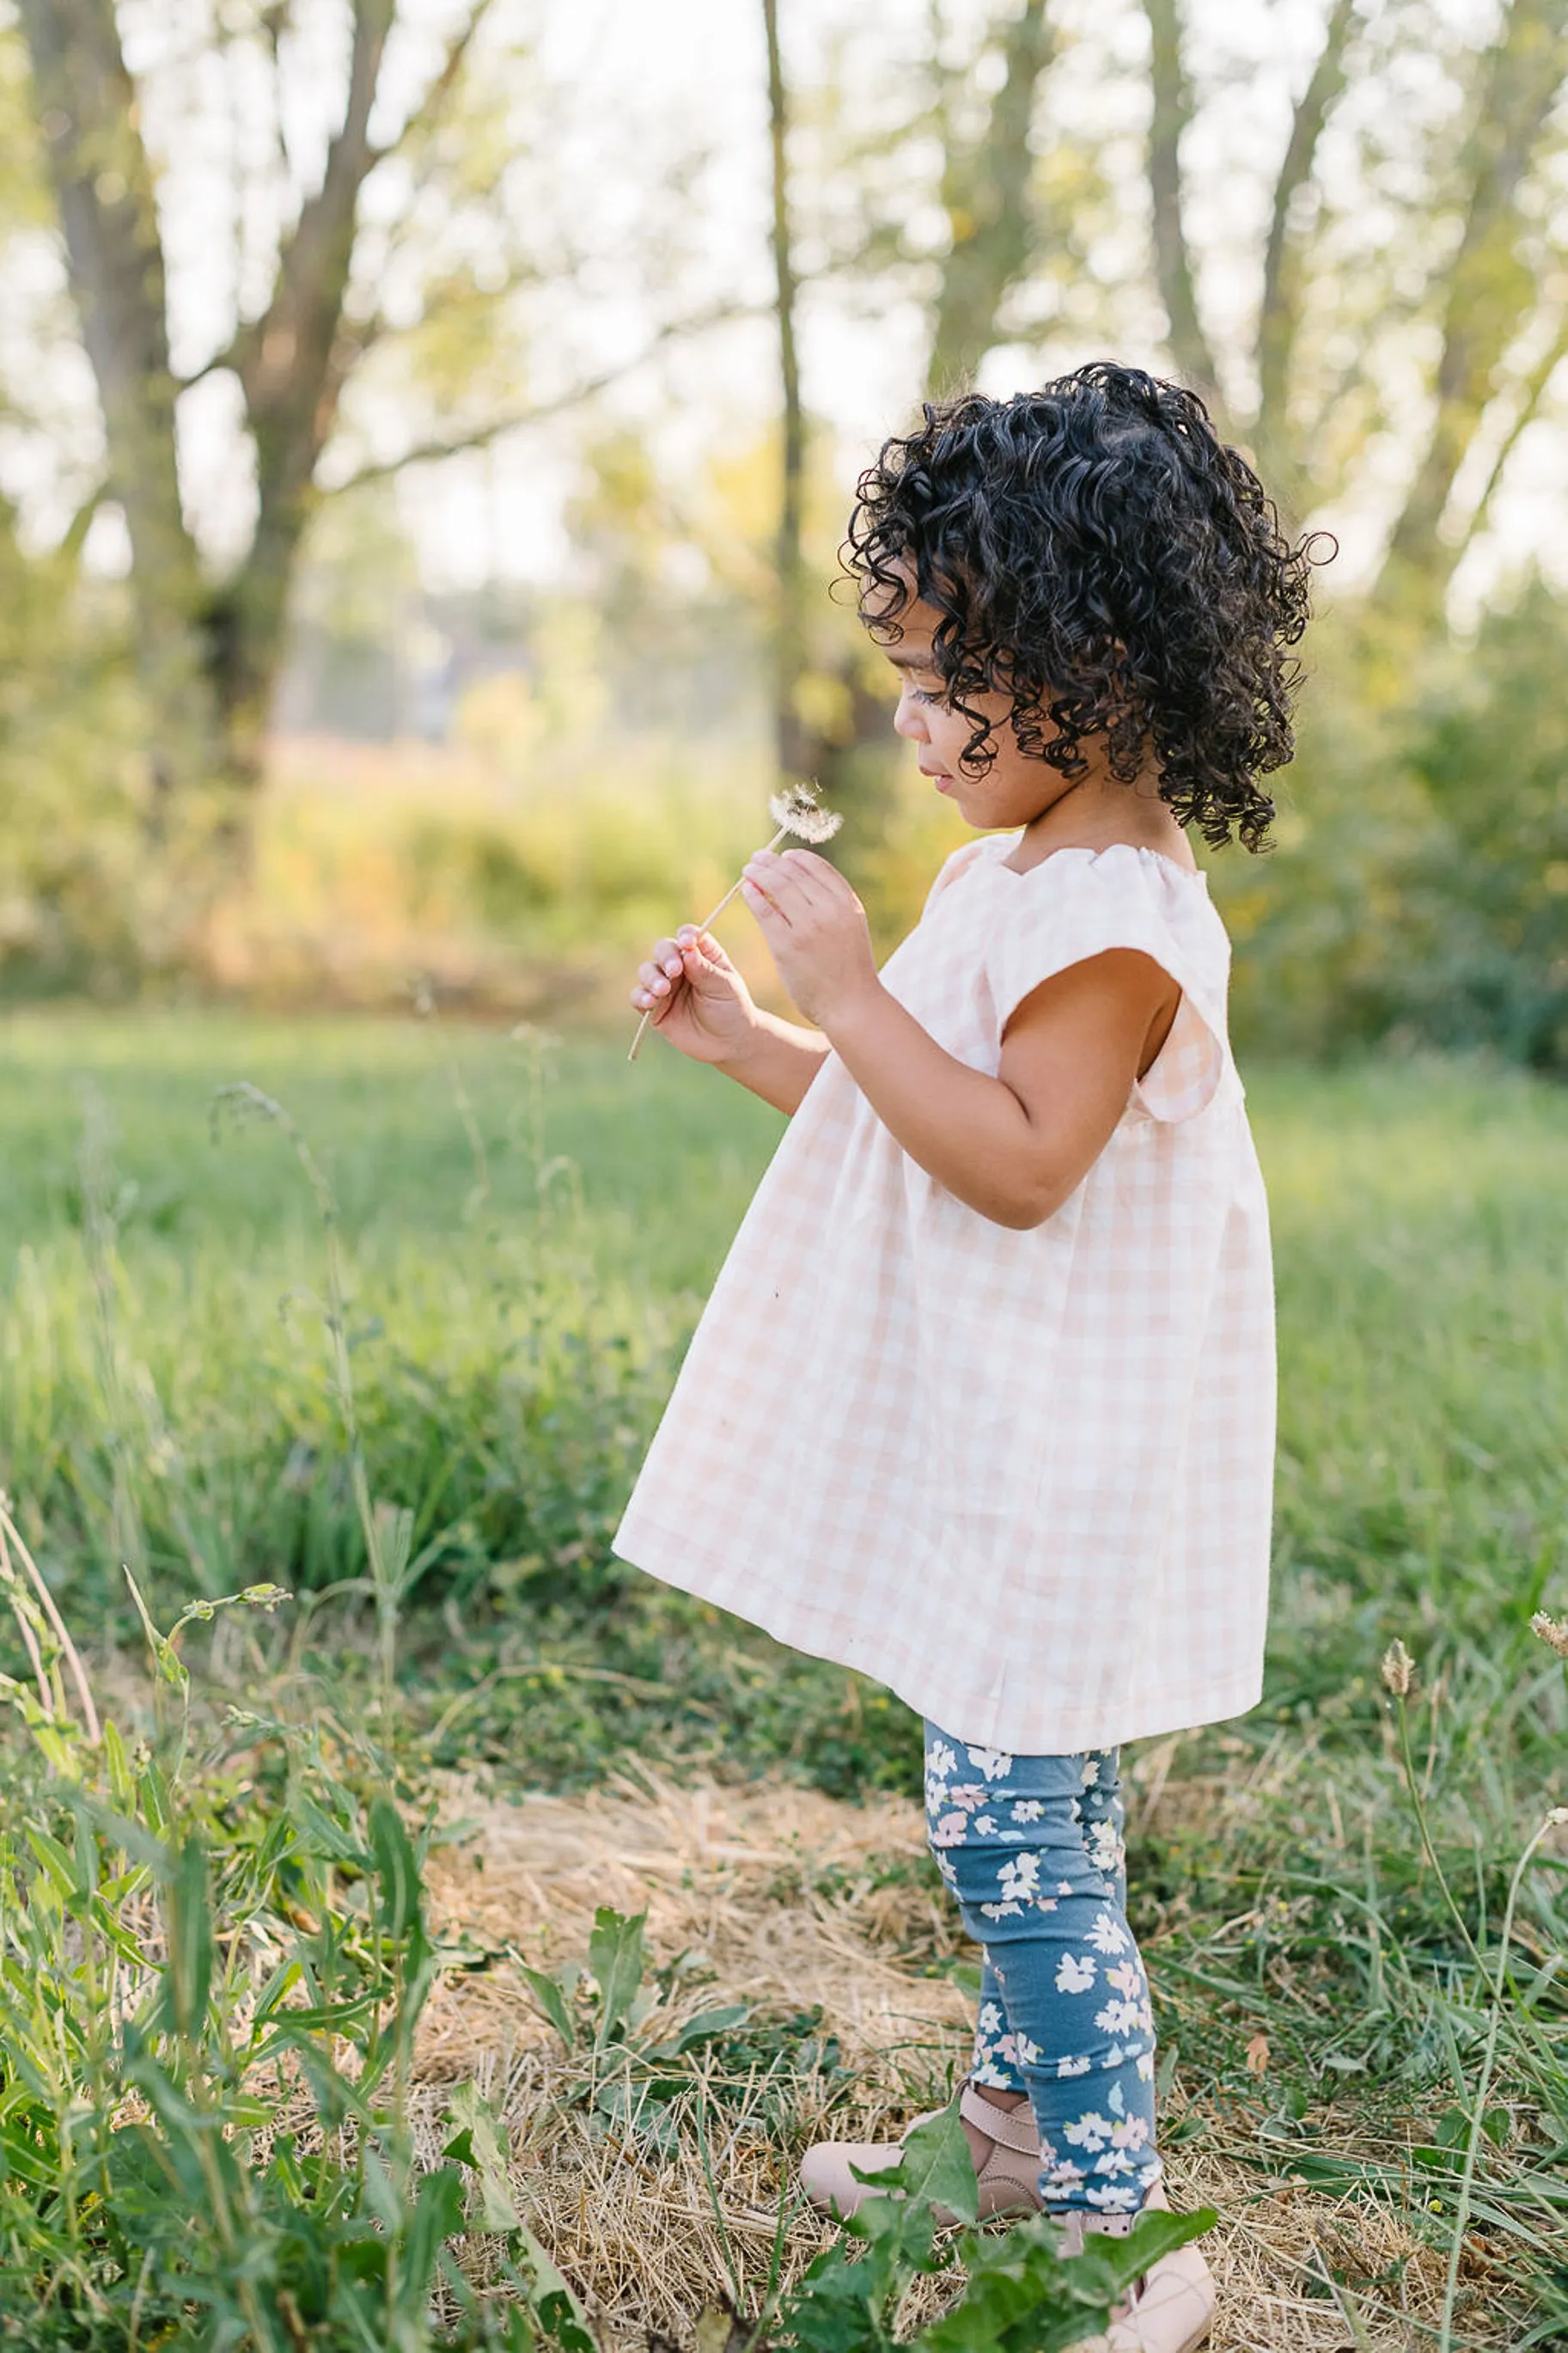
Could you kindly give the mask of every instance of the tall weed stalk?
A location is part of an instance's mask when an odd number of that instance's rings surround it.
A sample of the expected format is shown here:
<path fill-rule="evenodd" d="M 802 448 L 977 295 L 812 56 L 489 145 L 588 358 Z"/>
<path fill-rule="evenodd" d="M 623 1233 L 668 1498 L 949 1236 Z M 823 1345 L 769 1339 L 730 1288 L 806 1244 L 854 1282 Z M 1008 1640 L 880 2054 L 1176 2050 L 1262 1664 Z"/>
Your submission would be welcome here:
<path fill-rule="evenodd" d="M 343 1434 L 351 1487 L 365 1551 L 377 1627 L 377 1663 L 382 1733 L 389 1743 L 395 1737 L 395 1698 L 398 1625 L 412 1548 L 413 1517 L 411 1511 L 373 1502 L 358 1419 L 338 1203 L 330 1181 L 302 1132 L 284 1106 L 249 1082 L 237 1082 L 220 1090 L 214 1107 L 215 1128 L 224 1112 L 261 1118 L 280 1129 L 309 1184 L 321 1224 L 324 1247 L 325 1298 L 317 1302 L 328 1344 L 332 1395 Z"/>
<path fill-rule="evenodd" d="M 216 2353 L 478 2353 L 592 2352 L 578 2310 L 504 2188 L 504 2137 L 471 2085 L 453 2101 L 459 2131 L 437 2166 L 415 2164 L 411 2087 L 415 2036 L 441 1962 L 426 1921 L 419 1844 L 385 1793 L 367 1794 L 366 1754 L 326 1716 L 307 1732 L 238 1712 L 189 1769 L 182 1630 L 226 1606 L 274 1608 L 288 1598 L 275 1586 L 192 1606 L 166 1635 L 142 1606 L 158 1686 L 178 1694 L 181 1719 L 152 1743 L 129 1744 L 94 1705 L 75 1647 L 37 1601 L 35 1573 L 8 1507 L 0 1510 L 0 1578 L 34 1666 L 34 1681 L 4 1686 L 20 1726 L 0 1807 L 0 2333 L 42 2353 L 108 2353 L 176 2342 Z M 470 2285 L 456 2245 L 477 2231 L 500 2242 L 491 2266 L 507 2295 L 488 2300 Z"/>
<path fill-rule="evenodd" d="M 1496 2077 L 1500 2041 L 1506 2030 L 1522 2084 L 1537 2096 L 1547 2115 L 1568 2119 L 1568 2074 L 1560 2053 L 1536 2030 L 1529 1997 L 1521 1997 L 1512 1977 L 1517 1911 L 1528 1873 L 1548 1834 L 1568 1825 L 1568 1806 L 1552 1806 L 1523 1848 L 1510 1873 L 1494 1952 L 1485 1950 L 1485 1925 L 1473 1932 L 1455 1893 L 1433 1836 L 1426 1777 L 1417 1768 L 1411 1736 L 1409 1702 L 1415 1682 L 1415 1662 L 1403 1641 L 1395 1640 L 1383 1658 L 1383 1683 L 1394 1701 L 1402 1775 L 1422 1852 L 1444 1905 L 1471 1962 L 1478 1989 L 1485 1998 L 1485 2021 L 1474 2092 L 1464 2094 L 1464 2110 L 1455 2118 L 1463 2134 L 1438 2332 L 1438 2353 L 1453 2353 L 1462 2260 L 1484 2146 L 1508 2131 L 1509 2111 L 1489 2106 Z"/>

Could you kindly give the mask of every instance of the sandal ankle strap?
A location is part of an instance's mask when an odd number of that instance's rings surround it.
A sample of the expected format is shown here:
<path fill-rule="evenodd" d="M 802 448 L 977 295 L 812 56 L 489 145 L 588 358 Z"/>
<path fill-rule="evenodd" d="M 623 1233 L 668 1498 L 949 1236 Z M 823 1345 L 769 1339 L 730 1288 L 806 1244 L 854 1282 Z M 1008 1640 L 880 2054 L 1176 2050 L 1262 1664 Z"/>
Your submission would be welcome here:
<path fill-rule="evenodd" d="M 994 2141 L 1016 2153 L 1038 2158 L 1039 2136 L 1031 2107 L 1026 2099 L 1013 2109 L 1002 2109 L 986 2100 L 972 2084 L 966 2083 L 960 2092 L 960 2116 Z"/>

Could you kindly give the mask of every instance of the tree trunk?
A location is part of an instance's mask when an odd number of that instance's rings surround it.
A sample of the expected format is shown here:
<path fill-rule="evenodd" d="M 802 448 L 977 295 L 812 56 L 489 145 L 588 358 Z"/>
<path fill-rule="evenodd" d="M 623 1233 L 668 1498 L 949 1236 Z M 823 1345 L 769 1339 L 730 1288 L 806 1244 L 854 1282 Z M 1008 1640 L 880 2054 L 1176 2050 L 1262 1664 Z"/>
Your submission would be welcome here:
<path fill-rule="evenodd" d="M 768 75 L 772 186 L 772 240 L 780 360 L 782 450 L 779 520 L 776 539 L 775 743 L 779 775 L 785 782 L 801 776 L 807 764 L 807 745 L 798 702 L 806 663 L 803 546 L 805 438 L 796 343 L 797 279 L 794 259 L 787 153 L 788 106 L 779 36 L 778 0 L 763 0 Z"/>
<path fill-rule="evenodd" d="M 155 829 L 169 795 L 211 772 L 220 728 L 208 680 L 203 627 L 205 595 L 195 548 L 184 523 L 176 475 L 174 415 L 179 388 L 171 367 L 166 328 L 165 276 L 150 162 L 137 128 L 134 89 L 121 52 L 112 0 L 19 0 L 65 243 L 70 280 L 102 411 L 108 455 L 108 493 L 124 512 L 132 554 L 132 590 L 137 669 L 153 730 L 150 755 Z"/>
<path fill-rule="evenodd" d="M 928 374 L 931 396 L 940 398 L 967 387 L 996 336 L 998 314 L 1006 295 L 1024 275 L 1032 257 L 1029 187 L 1033 161 L 1030 139 L 1036 90 L 1054 55 L 1055 39 L 1044 0 L 1026 0 L 1007 26 L 1004 41 L 1005 74 L 978 137 L 960 146 L 950 140 L 944 164 L 942 195 L 952 237 L 937 302 Z"/>
<path fill-rule="evenodd" d="M 1317 62 L 1293 114 L 1290 133 L 1274 191 L 1257 336 L 1258 402 L 1254 431 L 1257 452 L 1270 486 L 1292 512 L 1302 504 L 1306 473 L 1290 432 L 1288 411 L 1290 377 L 1301 313 L 1303 289 L 1300 241 L 1292 235 L 1291 214 L 1297 197 L 1311 180 L 1318 147 L 1331 110 L 1347 84 L 1346 52 L 1363 0 L 1334 0 Z"/>
<path fill-rule="evenodd" d="M 150 162 L 137 129 L 137 94 L 120 46 L 112 0 L 23 0 L 23 16 L 67 247 L 69 273 L 106 423 L 111 492 L 125 511 L 132 551 L 132 589 L 141 675 L 153 730 L 153 773 L 161 794 L 205 779 L 251 788 L 259 781 L 264 728 L 285 648 L 289 592 L 302 538 L 316 502 L 315 470 L 360 347 L 342 315 L 354 247 L 360 189 L 377 159 L 367 128 L 396 0 L 355 0 L 347 100 L 321 178 L 283 244 L 268 308 L 224 356 L 238 374 L 256 455 L 258 511 L 253 545 L 229 581 L 206 582 L 182 513 L 176 470 L 175 409 L 180 387 L 169 363 L 164 270 Z"/>
<path fill-rule="evenodd" d="M 1568 69 L 1568 33 L 1563 0 L 1511 0 L 1480 82 L 1474 123 L 1465 152 L 1466 218 L 1458 252 L 1449 273 L 1433 428 L 1390 544 L 1376 592 L 1378 600 L 1429 623 L 1438 618 L 1463 542 L 1446 540 L 1440 528 L 1457 476 L 1496 386 L 1496 370 L 1534 302 L 1536 289 L 1521 249 L 1523 223 L 1518 195 Z"/>
<path fill-rule="evenodd" d="M 1148 147 L 1148 167 L 1156 283 L 1166 313 L 1168 342 L 1177 370 L 1188 386 L 1201 395 L 1218 417 L 1222 407 L 1215 357 L 1197 310 L 1194 274 L 1186 235 L 1179 150 L 1192 114 L 1191 92 L 1185 69 L 1178 0 L 1143 0 L 1151 35 L 1151 121 Z"/>

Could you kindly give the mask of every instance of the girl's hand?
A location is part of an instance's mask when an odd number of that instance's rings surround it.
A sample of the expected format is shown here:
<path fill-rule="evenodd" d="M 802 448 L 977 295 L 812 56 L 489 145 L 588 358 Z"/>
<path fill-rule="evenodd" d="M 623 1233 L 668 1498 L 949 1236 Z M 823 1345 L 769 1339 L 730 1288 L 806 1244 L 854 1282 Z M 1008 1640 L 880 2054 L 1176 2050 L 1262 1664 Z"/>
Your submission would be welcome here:
<path fill-rule="evenodd" d="M 748 861 L 742 881 L 747 902 L 757 918 L 794 1003 L 807 1018 L 830 1033 L 836 1013 L 879 988 L 865 910 L 850 885 L 829 862 L 809 850 L 792 849 L 782 853 L 758 852 Z"/>
<path fill-rule="evenodd" d="M 753 1037 L 759 1018 L 746 984 L 711 934 L 685 924 L 673 938 L 661 939 L 639 969 L 638 985 L 631 991 L 631 1002 L 674 1047 L 690 1059 L 716 1065 L 738 1059 Z"/>

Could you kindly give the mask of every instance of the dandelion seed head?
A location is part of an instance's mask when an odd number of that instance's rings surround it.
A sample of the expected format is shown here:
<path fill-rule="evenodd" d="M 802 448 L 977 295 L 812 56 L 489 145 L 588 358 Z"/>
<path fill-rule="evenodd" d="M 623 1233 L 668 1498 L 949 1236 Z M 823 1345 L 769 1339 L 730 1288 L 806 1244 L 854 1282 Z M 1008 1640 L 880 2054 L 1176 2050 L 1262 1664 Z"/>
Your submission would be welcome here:
<path fill-rule="evenodd" d="M 1414 1679 L 1415 1663 L 1402 1641 L 1396 1638 L 1384 1653 L 1382 1662 L 1382 1678 L 1385 1687 L 1392 1695 L 1402 1698 L 1409 1694 Z"/>
<path fill-rule="evenodd" d="M 1561 1658 L 1568 1661 L 1568 1620 L 1555 1620 L 1544 1611 L 1538 1611 L 1531 1618 L 1531 1631 Z"/>
<path fill-rule="evenodd" d="M 1568 1807 L 1558 1806 L 1551 1809 L 1546 1818 L 1548 1827 L 1557 1828 L 1568 1825 Z"/>
<path fill-rule="evenodd" d="M 825 809 L 820 804 L 816 786 L 798 783 L 769 797 L 769 810 L 777 828 L 809 844 L 819 844 L 833 839 L 843 823 L 842 814 Z"/>

